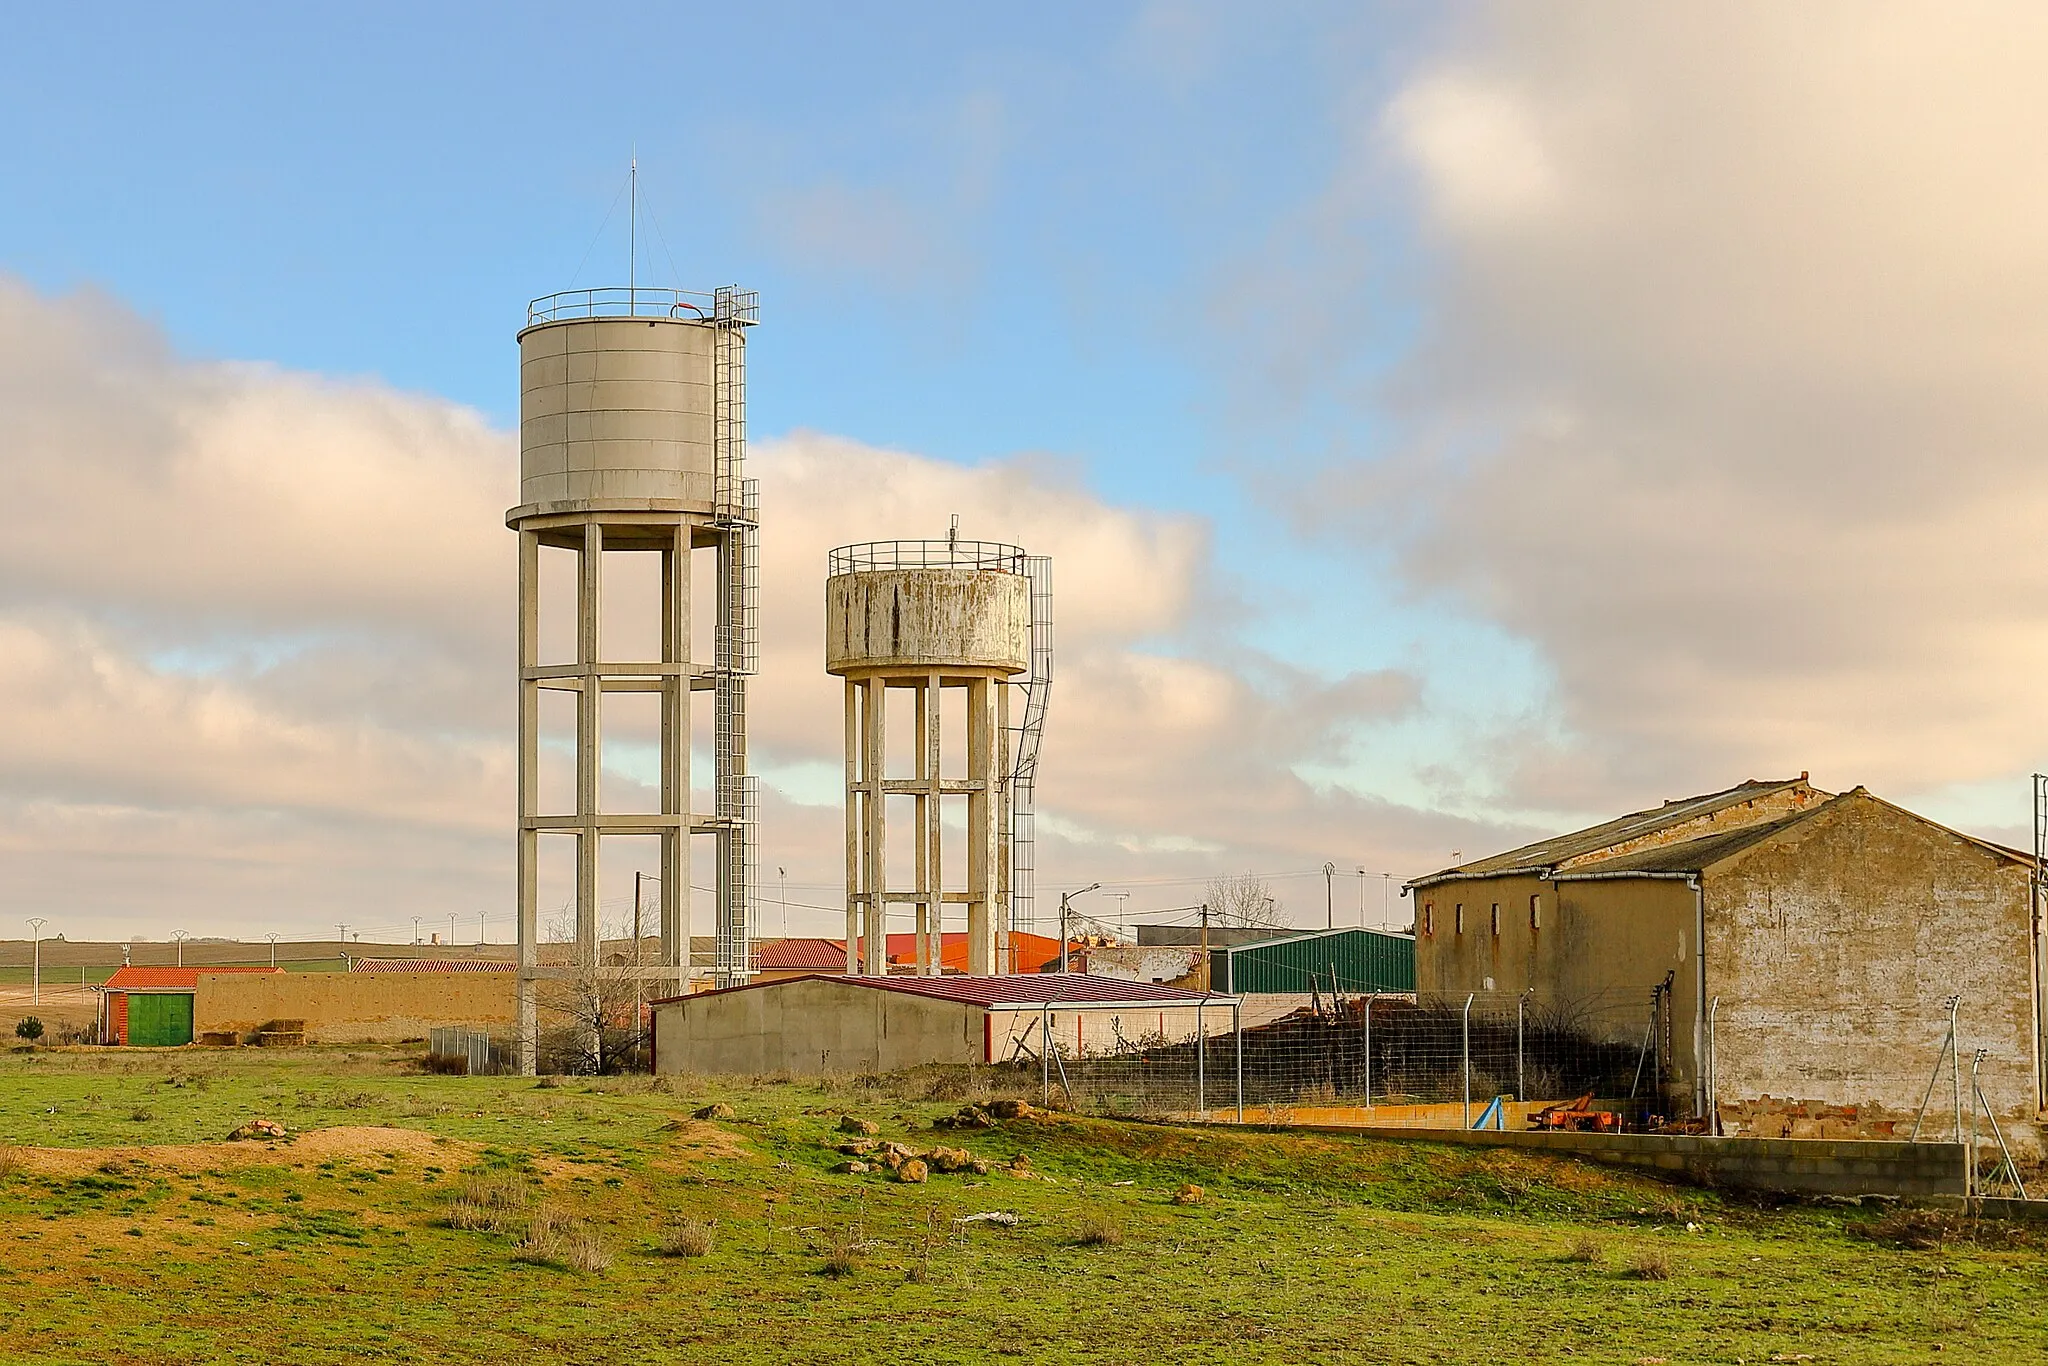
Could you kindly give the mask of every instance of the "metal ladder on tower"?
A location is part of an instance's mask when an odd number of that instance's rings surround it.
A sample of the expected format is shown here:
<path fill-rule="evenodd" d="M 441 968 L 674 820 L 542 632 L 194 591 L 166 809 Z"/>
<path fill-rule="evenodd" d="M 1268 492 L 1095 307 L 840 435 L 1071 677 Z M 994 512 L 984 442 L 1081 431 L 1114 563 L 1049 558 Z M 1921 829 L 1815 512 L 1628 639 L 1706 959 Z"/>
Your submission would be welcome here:
<path fill-rule="evenodd" d="M 1030 604 L 1030 668 L 1022 685 L 1025 695 L 1021 723 L 1014 728 L 1014 761 L 1010 777 L 1011 849 L 1010 927 L 1034 926 L 1035 864 L 1035 778 L 1047 709 L 1053 667 L 1050 556 L 1026 556 L 1024 562 Z M 1017 971 L 1014 963 L 1004 965 L 1009 971 Z"/>
<path fill-rule="evenodd" d="M 745 328 L 758 320 L 758 294 L 726 285 L 714 294 L 714 523 L 720 530 L 717 624 L 714 648 L 714 820 L 720 835 L 713 976 L 720 988 L 746 984 L 751 970 L 751 930 L 758 910 L 758 779 L 747 771 L 746 679 L 758 669 L 759 540 L 759 481 L 744 477 L 746 417 Z"/>

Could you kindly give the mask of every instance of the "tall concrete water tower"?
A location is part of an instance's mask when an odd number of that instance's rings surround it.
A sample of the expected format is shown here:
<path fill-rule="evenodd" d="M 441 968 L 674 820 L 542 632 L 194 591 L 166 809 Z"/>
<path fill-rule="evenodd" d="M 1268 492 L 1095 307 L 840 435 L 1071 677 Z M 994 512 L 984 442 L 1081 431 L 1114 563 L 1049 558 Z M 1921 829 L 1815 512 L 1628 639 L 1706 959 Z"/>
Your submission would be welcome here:
<path fill-rule="evenodd" d="M 598 847 L 607 836 L 655 836 L 659 846 L 659 963 L 640 967 L 641 976 L 679 991 L 690 972 L 691 836 L 713 835 L 717 843 L 715 975 L 720 986 L 746 981 L 756 876 L 758 791 L 747 771 L 746 678 L 756 668 L 757 484 L 744 476 L 746 330 L 758 321 L 758 295 L 731 286 L 705 294 L 633 286 L 565 292 L 533 301 L 518 339 L 521 361 L 521 493 L 506 522 L 518 534 L 518 1027 L 523 1069 L 535 1068 L 537 980 L 564 971 L 537 965 L 538 840 L 563 837 L 576 843 L 574 907 L 578 962 L 595 963 L 599 944 Z M 600 808 L 605 698 L 620 693 L 658 694 L 658 800 L 653 811 L 611 812 Z M 623 628 L 618 613 L 601 614 L 606 562 L 617 551 L 657 557 L 659 586 L 656 658 L 619 657 L 600 629 L 600 621 Z M 540 693 L 551 688 L 575 695 L 574 799 L 562 810 L 540 809 Z M 550 545 L 576 555 L 573 648 L 561 659 L 541 658 L 540 555 Z M 713 811 L 691 810 L 692 697 L 707 690 L 714 710 Z M 716 562 L 716 623 L 710 660 L 692 658 L 692 577 L 700 549 Z"/>
<path fill-rule="evenodd" d="M 968 946 L 967 970 L 975 974 L 1013 971 L 1007 931 L 1030 923 L 1034 868 L 1031 806 L 1051 673 L 1050 561 L 1011 545 L 958 539 L 957 529 L 945 540 L 868 542 L 832 550 L 828 563 L 826 668 L 845 683 L 847 971 L 887 972 L 886 933 L 890 906 L 909 906 L 914 913 L 916 971 L 937 974 L 947 906 L 961 906 Z M 912 734 L 907 763 L 889 764 L 888 699 L 906 694 Z M 910 868 L 890 867 L 888 834 L 890 798 L 911 813 Z M 964 868 L 946 867 L 944 809 L 951 796 L 965 821 Z M 944 754 L 945 714 L 958 707 L 963 754 Z M 1023 694 L 1013 710 L 1012 689 Z"/>

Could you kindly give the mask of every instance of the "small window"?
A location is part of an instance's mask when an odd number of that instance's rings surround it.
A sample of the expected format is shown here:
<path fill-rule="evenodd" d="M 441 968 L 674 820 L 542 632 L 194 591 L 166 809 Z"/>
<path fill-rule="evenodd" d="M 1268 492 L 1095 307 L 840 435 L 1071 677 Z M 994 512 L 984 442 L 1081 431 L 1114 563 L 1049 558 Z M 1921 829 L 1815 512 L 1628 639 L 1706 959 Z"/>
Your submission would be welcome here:
<path fill-rule="evenodd" d="M 1456 903 L 1454 910 L 1454 929 L 1456 934 L 1461 935 L 1465 932 L 1465 916 L 1463 903 Z"/>
<path fill-rule="evenodd" d="M 1529 899 L 1529 925 L 1532 930 L 1541 929 L 1541 899 L 1540 894 L 1532 894 Z"/>
<path fill-rule="evenodd" d="M 1490 917 L 1490 932 L 1493 937 L 1499 937 L 1501 930 L 1501 908 L 1499 903 L 1492 903 Z"/>
<path fill-rule="evenodd" d="M 1433 920 L 1433 902 L 1425 902 L 1422 911 L 1422 933 L 1426 936 L 1433 936 L 1434 931 Z"/>

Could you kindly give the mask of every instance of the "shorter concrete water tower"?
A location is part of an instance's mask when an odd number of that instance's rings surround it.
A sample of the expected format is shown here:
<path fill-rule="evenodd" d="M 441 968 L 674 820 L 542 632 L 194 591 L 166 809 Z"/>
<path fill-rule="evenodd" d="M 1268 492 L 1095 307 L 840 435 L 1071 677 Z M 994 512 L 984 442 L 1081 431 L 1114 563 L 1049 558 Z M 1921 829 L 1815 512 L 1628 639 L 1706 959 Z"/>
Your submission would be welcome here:
<path fill-rule="evenodd" d="M 1032 876 L 1031 805 L 1036 762 L 1050 679 L 1050 562 L 1011 545 L 958 539 L 957 531 L 944 540 L 868 542 L 832 550 L 826 592 L 826 668 L 845 679 L 847 971 L 887 972 L 887 914 L 893 904 L 915 908 L 916 971 L 937 974 L 947 906 L 963 907 L 970 974 L 1008 972 L 1008 931 L 1029 913 Z M 912 757 L 903 772 L 888 772 L 888 699 L 891 689 L 911 693 Z M 888 855 L 889 798 L 915 809 L 912 868 L 891 870 Z M 943 811 L 948 797 L 964 798 L 965 869 L 947 869 L 943 859 Z M 948 763 L 942 752 L 943 718 L 954 707 L 964 718 L 964 762 Z M 1012 725 L 1012 690 L 1021 687 L 1020 721 Z"/>

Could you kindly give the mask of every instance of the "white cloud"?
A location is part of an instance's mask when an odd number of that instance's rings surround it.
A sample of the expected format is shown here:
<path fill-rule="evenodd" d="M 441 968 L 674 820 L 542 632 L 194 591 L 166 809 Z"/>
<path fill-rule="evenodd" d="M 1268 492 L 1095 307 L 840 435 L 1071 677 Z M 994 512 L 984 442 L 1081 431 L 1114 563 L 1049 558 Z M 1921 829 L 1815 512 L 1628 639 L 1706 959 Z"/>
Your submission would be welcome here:
<path fill-rule="evenodd" d="M 2048 751 L 2048 718 L 2033 696 L 2048 655 L 2048 562 L 2034 544 L 2047 513 L 2048 187 L 2036 173 L 2038 130 L 2048 119 L 2048 12 L 2026 4 L 1736 5 L 1699 9 L 1630 5 L 1494 6 L 1420 68 L 1381 114 L 1381 136 L 1419 189 L 1429 266 L 1424 344 L 1393 389 L 1408 431 L 1403 452 L 1350 478 L 1351 496 L 1413 528 L 1402 565 L 1407 580 L 1537 644 L 1554 672 L 1555 735 L 1474 754 L 1506 803 L 1585 808 L 1801 769 L 1903 795 L 2023 773 Z"/>
<path fill-rule="evenodd" d="M 516 489 L 515 443 L 466 408 L 377 386 L 178 357 L 154 330 L 102 297 L 45 298 L 0 279 L 0 408 L 10 425 L 0 467 L 18 514 L 0 552 L 0 898 L 66 933 L 311 931 L 343 919 L 374 934 L 490 911 L 503 934 L 510 893 L 512 539 L 501 518 Z M 1055 558 L 1060 662 L 1041 788 L 1047 876 L 1204 875 L 1222 866 L 1305 866 L 1346 848 L 1432 848 L 1452 840 L 1426 818 L 1318 791 L 1294 773 L 1413 703 L 1413 684 L 1395 672 L 1319 680 L 1244 650 L 1196 654 L 1215 571 L 1201 522 L 1106 505 L 1057 462 L 1023 459 L 966 468 L 820 435 L 755 444 L 764 491 L 764 668 L 751 705 L 755 751 L 769 773 L 790 772 L 793 792 L 769 794 L 766 861 L 802 884 L 838 875 L 836 793 L 818 806 L 815 775 L 838 762 L 840 686 L 821 669 L 824 552 L 846 540 L 941 535 L 955 512 L 966 535 L 1015 541 Z"/>

